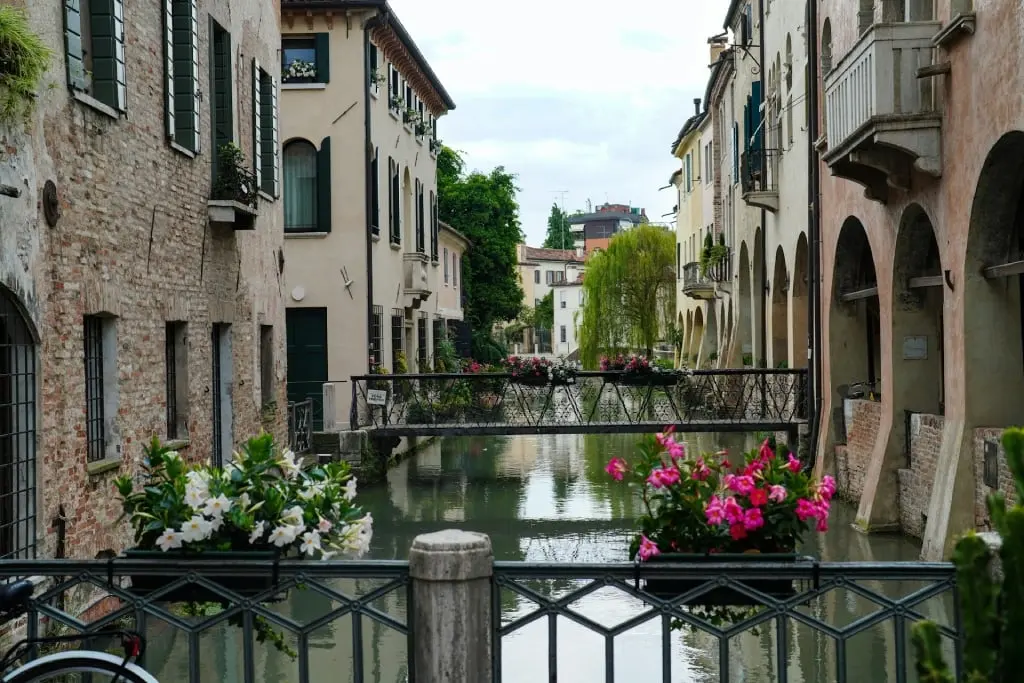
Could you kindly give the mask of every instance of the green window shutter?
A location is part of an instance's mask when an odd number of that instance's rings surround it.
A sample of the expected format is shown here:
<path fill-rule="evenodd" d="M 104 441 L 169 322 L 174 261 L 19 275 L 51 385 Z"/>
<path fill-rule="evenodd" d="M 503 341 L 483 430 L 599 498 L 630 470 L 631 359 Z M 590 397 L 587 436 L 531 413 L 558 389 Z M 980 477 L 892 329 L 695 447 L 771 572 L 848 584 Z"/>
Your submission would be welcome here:
<path fill-rule="evenodd" d="M 124 33 L 123 0 L 91 0 L 91 37 L 93 76 L 93 96 L 100 101 L 121 112 L 126 111 L 126 79 Z"/>
<path fill-rule="evenodd" d="M 190 73 L 192 81 L 191 87 L 187 91 L 187 103 L 191 103 L 190 130 L 193 144 L 192 149 L 198 154 L 201 148 L 200 125 L 200 75 L 199 52 L 199 14 L 196 0 L 189 0 L 189 14 L 191 29 L 190 47 L 191 57 L 191 66 Z"/>
<path fill-rule="evenodd" d="M 329 53 L 330 33 L 315 33 L 315 40 L 316 62 L 316 73 L 315 82 L 322 83 L 328 83 L 330 78 L 330 57 Z"/>
<path fill-rule="evenodd" d="M 233 118 L 232 95 L 231 91 L 232 83 L 231 72 L 230 35 L 217 25 L 214 31 L 213 48 L 213 104 L 215 116 L 214 133 L 215 148 L 213 152 L 216 158 L 221 146 L 233 142 Z"/>
<path fill-rule="evenodd" d="M 325 137 L 322 142 L 317 157 L 317 208 L 318 212 L 317 223 L 319 232 L 331 232 L 331 160 L 330 137 Z"/>
<path fill-rule="evenodd" d="M 66 56 L 68 85 L 73 90 L 84 91 L 86 87 L 86 78 L 83 57 L 81 13 L 80 0 L 65 0 L 64 8 L 65 26 L 65 50 Z"/>
<path fill-rule="evenodd" d="M 393 187 L 394 169 L 394 164 L 393 159 L 389 156 L 388 165 L 388 171 L 389 175 L 388 182 L 388 202 L 389 210 L 388 214 L 389 240 L 394 241 L 394 193 Z"/>
<path fill-rule="evenodd" d="M 172 8 L 173 81 L 174 101 L 173 99 L 175 130 L 173 139 L 181 146 L 194 152 L 199 153 L 199 97 L 198 28 L 198 12 L 196 0 L 169 0 Z"/>
<path fill-rule="evenodd" d="M 261 189 L 263 188 L 262 167 L 262 145 L 263 141 L 261 127 L 262 108 L 261 103 L 261 82 L 259 62 L 254 58 L 252 62 L 252 115 L 253 137 L 253 164 L 256 186 Z"/>
<path fill-rule="evenodd" d="M 262 180 L 260 185 L 264 192 L 274 197 L 278 197 L 279 170 L 276 80 L 272 79 L 266 72 L 261 70 L 259 74 L 260 88 L 260 127 L 261 145 L 259 146 Z"/>
<path fill-rule="evenodd" d="M 175 116 L 175 101 L 174 38 L 174 18 L 173 14 L 174 0 L 164 0 L 164 44 L 165 66 L 165 111 L 166 133 L 169 140 L 175 140 L 176 127 Z"/>
<path fill-rule="evenodd" d="M 379 236 L 380 232 L 379 189 L 379 148 L 375 148 L 371 164 L 371 234 Z"/>
<path fill-rule="evenodd" d="M 278 92 L 278 82 L 276 78 L 270 78 L 271 94 L 272 136 L 272 147 L 271 151 L 272 165 L 273 190 L 272 194 L 276 197 L 280 196 L 280 148 Z"/>

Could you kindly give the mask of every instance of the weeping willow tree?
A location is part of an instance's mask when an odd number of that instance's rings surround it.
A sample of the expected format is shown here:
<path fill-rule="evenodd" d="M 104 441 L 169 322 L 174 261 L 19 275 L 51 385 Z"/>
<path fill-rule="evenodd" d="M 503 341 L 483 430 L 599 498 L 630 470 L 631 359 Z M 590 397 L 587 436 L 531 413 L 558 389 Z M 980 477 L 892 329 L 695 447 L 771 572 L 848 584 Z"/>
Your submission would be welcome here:
<path fill-rule="evenodd" d="M 607 250 L 597 252 L 588 259 L 583 285 L 584 301 L 579 320 L 580 360 L 586 368 L 596 368 L 602 354 L 624 353 L 634 349 L 651 356 L 656 343 L 664 336 L 675 314 L 675 235 L 664 228 L 645 224 L 616 235 L 611 241 Z"/>

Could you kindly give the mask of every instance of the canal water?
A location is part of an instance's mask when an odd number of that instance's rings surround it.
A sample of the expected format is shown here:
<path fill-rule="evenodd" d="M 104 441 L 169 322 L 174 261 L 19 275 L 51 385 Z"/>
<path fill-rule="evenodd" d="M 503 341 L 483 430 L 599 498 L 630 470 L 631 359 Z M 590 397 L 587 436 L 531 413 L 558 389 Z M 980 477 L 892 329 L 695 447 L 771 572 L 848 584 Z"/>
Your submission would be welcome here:
<path fill-rule="evenodd" d="M 389 473 L 386 484 L 360 488 L 359 501 L 375 517 L 372 559 L 405 559 L 416 535 L 444 528 L 460 528 L 489 534 L 496 560 L 543 562 L 624 562 L 638 505 L 625 486 L 611 481 L 603 469 L 611 456 L 629 457 L 635 450 L 635 435 L 548 435 L 540 436 L 453 438 L 431 443 Z M 827 533 L 811 539 L 801 551 L 828 561 L 910 561 L 918 559 L 919 544 L 899 535 L 865 535 L 852 530 L 854 510 L 837 503 Z M 604 638 L 561 616 L 557 626 L 557 680 L 561 683 L 597 683 L 605 680 Z M 632 682 L 662 681 L 661 619 L 654 619 L 615 637 L 615 681 Z M 892 622 L 886 621 L 855 636 L 846 645 L 847 681 L 895 682 L 896 640 Z M 545 617 L 502 639 L 503 683 L 535 683 L 548 679 L 548 621 Z M 794 683 L 834 682 L 837 652 L 833 640 L 807 627 L 792 625 L 787 634 L 788 680 Z M 405 637 L 383 624 L 364 618 L 362 627 L 364 676 L 367 683 L 404 683 L 407 679 Z M 730 639 L 730 682 L 773 683 L 779 680 L 775 657 L 778 635 L 771 626 L 740 634 Z M 315 631 L 310 638 L 311 680 L 352 681 L 352 624 L 347 617 Z M 717 640 L 705 633 L 684 630 L 671 633 L 673 683 L 719 682 Z M 241 634 L 235 629 L 214 629 L 199 648 L 204 680 L 241 681 Z M 573 610 L 609 628 L 644 612 L 643 602 L 607 587 L 571 605 Z M 879 606 L 853 590 L 836 590 L 810 604 L 805 613 L 840 628 L 877 612 Z M 309 590 L 294 591 L 288 601 L 272 608 L 307 624 L 342 604 Z M 298 680 L 296 663 L 263 645 L 258 648 L 257 681 L 281 682 Z M 161 647 L 159 680 L 185 680 L 186 644 L 169 642 Z M 687 435 L 689 446 L 704 451 L 753 447 L 754 435 Z M 510 593 L 501 600 L 505 623 L 533 612 L 535 604 Z M 399 591 L 371 604 L 382 612 L 405 621 L 405 597 Z M 950 601 L 935 598 L 918 608 L 929 617 L 947 625 L 952 619 Z M 921 588 L 923 584 L 869 582 L 863 587 L 899 598 Z M 384 582 L 336 581 L 336 589 L 350 595 L 364 595 Z M 559 597 L 584 584 L 564 581 L 549 587 Z"/>

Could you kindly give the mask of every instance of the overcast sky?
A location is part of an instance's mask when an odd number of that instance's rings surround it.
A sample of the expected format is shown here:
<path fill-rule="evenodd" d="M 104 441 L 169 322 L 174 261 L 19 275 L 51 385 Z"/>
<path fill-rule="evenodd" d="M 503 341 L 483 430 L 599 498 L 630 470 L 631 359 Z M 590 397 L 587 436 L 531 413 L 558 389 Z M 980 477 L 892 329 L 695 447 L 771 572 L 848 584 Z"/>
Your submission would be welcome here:
<path fill-rule="evenodd" d="M 640 0 L 633 5 L 597 0 L 520 0 L 515 3 L 481 3 L 477 0 L 391 0 L 391 5 L 458 106 L 439 122 L 439 138 L 464 154 L 470 168 L 487 171 L 500 164 L 518 175 L 520 216 L 529 245 L 541 245 L 551 202 L 562 202 L 563 189 L 565 210 L 584 209 L 588 198 L 596 205 L 607 201 L 645 207 L 651 220 L 666 220 L 676 200 L 671 190 L 658 191 L 678 166 L 669 149 L 685 119 L 694 113 L 693 98 L 703 96 L 709 71 L 707 38 L 720 32 L 729 0 Z"/>

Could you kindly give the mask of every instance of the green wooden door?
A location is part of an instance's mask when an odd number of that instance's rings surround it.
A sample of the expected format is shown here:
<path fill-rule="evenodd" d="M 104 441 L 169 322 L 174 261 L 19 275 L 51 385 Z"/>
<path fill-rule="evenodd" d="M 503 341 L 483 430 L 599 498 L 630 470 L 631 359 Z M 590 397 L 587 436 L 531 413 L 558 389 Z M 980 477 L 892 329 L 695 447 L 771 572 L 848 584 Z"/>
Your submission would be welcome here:
<path fill-rule="evenodd" d="M 328 379 L 327 342 L 327 308 L 287 308 L 286 313 L 287 357 L 287 386 L 289 402 L 300 402 L 311 398 L 313 402 L 313 431 L 322 430 L 323 421 L 322 386 Z"/>

